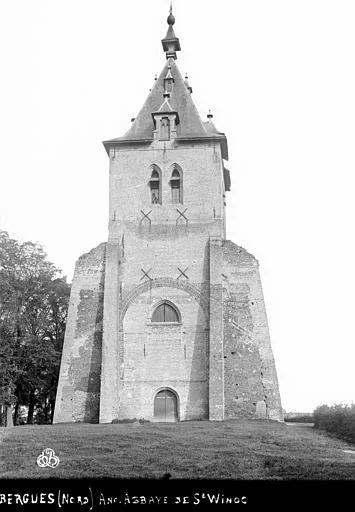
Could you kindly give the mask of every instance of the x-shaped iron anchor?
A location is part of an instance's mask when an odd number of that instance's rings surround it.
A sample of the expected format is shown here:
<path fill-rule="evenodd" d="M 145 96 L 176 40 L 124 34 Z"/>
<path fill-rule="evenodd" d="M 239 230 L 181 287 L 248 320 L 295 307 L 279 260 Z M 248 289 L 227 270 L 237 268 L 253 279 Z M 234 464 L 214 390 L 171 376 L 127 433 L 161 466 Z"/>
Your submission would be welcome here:
<path fill-rule="evenodd" d="M 182 217 L 186 220 L 186 224 L 188 223 L 188 219 L 185 215 L 185 214 L 187 210 L 187 208 L 184 208 L 186 209 L 182 212 L 178 209 L 176 209 L 179 214 L 179 215 L 176 220 L 176 225 L 178 221 L 179 220 L 181 216 Z"/>
<path fill-rule="evenodd" d="M 152 210 L 147 213 L 145 213 L 142 209 L 141 212 L 143 216 L 142 221 L 145 217 L 148 221 L 150 225 L 151 224 L 151 220 L 149 216 L 151 214 Z"/>
<path fill-rule="evenodd" d="M 143 275 L 140 280 L 143 280 L 146 276 L 150 281 L 154 280 L 149 276 L 149 271 L 150 273 L 152 269 L 150 269 L 146 272 L 145 270 L 141 268 L 141 270 L 143 273 Z"/>
<path fill-rule="evenodd" d="M 177 267 L 180 273 L 181 274 L 177 277 L 177 281 L 180 277 L 184 276 L 187 280 L 188 279 L 190 278 L 186 275 L 186 271 L 188 270 L 188 267 L 186 267 L 184 271 L 182 270 L 178 267 Z"/>

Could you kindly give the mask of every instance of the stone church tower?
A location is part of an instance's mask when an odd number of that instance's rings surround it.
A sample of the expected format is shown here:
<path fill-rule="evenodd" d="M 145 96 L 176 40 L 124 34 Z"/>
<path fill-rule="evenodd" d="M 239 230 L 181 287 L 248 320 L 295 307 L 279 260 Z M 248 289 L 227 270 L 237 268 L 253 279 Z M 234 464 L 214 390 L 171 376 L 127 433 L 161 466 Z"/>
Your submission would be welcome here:
<path fill-rule="evenodd" d="M 166 62 L 138 116 L 124 136 L 103 142 L 110 161 L 109 240 L 80 257 L 75 269 L 53 422 L 111 422 L 115 420 L 142 418 L 152 421 L 170 421 L 203 419 L 218 420 L 243 417 L 282 420 L 282 410 L 257 260 L 245 250 L 225 238 L 225 196 L 230 187 L 230 174 L 224 164 L 228 157 L 226 136 L 217 130 L 210 114 L 206 122 L 202 121 L 192 99 L 192 87 L 182 77 L 176 63 L 180 43 L 174 32 L 175 17 L 170 12 L 166 37 L 162 41 Z"/>

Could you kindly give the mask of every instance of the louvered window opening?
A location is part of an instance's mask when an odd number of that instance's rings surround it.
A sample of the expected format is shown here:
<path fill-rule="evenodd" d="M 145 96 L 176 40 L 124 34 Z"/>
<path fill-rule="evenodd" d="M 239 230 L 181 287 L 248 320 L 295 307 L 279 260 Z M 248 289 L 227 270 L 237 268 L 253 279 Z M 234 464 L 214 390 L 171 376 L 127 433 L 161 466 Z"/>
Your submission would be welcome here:
<path fill-rule="evenodd" d="M 166 303 L 162 303 L 164 304 L 159 305 L 155 310 L 152 317 L 152 322 L 167 323 L 175 323 L 179 322 L 179 316 L 176 310 L 170 305 Z"/>
<path fill-rule="evenodd" d="M 181 184 L 180 175 L 178 171 L 174 169 L 172 176 L 171 182 L 172 199 L 172 203 L 176 204 L 181 202 Z"/>
<path fill-rule="evenodd" d="M 152 204 L 159 204 L 161 203 L 160 184 L 160 180 L 158 172 L 155 169 L 152 173 L 150 182 L 151 196 L 151 200 Z"/>

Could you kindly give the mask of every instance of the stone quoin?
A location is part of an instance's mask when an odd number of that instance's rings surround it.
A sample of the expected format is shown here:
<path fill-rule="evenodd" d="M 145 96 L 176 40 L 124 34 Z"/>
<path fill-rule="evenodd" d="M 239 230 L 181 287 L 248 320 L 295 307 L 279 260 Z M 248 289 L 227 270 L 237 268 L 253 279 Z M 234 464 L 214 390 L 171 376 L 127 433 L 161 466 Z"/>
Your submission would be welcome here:
<path fill-rule="evenodd" d="M 106 423 L 134 418 L 152 421 L 221 420 L 232 418 L 266 418 L 283 421 L 278 384 L 257 260 L 243 248 L 226 239 L 225 197 L 231 186 L 230 173 L 224 163 L 228 158 L 227 137 L 216 129 L 211 112 L 203 122 L 192 100 L 192 90 L 187 77 L 182 77 L 176 63 L 180 43 L 174 32 L 175 19 L 170 9 L 167 35 L 162 41 L 166 62 L 139 113 L 124 136 L 103 142 L 110 163 L 109 240 L 78 258 L 73 279 L 53 422 L 79 422 Z"/>

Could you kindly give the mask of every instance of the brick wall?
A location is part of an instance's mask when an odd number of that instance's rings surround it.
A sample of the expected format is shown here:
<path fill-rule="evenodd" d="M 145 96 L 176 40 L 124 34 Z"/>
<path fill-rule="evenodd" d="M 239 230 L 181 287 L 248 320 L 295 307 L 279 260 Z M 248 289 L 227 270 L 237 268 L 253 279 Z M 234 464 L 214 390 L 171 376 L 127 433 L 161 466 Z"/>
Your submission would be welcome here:
<path fill-rule="evenodd" d="M 109 363 L 110 368 L 101 378 L 107 382 L 103 400 L 106 413 L 100 414 L 101 421 L 139 417 L 153 420 L 154 397 L 159 388 L 173 389 L 179 398 L 179 419 L 208 418 L 209 322 L 209 240 L 212 232 L 220 236 L 224 229 L 222 161 L 219 144 L 178 144 L 169 141 L 111 151 L 110 156 L 110 215 L 108 247 L 116 243 L 122 248 L 112 260 L 108 256 L 106 266 L 113 269 L 106 277 L 105 294 L 110 293 L 111 299 L 105 299 L 104 323 L 103 370 Z M 182 321 L 180 326 L 152 326 L 150 321 L 153 307 L 162 299 L 170 301 L 180 309 Z M 183 204 L 172 204 L 170 181 L 173 164 L 178 164 L 182 172 Z M 149 183 L 154 163 L 161 171 L 162 204 L 151 204 Z M 119 333 L 115 332 L 117 313 L 120 318 Z M 116 371 L 112 360 L 119 362 Z M 113 272 L 118 272 L 120 278 L 113 277 Z M 119 380 L 115 386 L 114 380 L 116 373 Z M 113 302 L 118 295 L 120 304 Z"/>
<path fill-rule="evenodd" d="M 54 417 L 54 423 L 63 422 L 98 422 L 99 414 L 101 363 L 102 328 L 104 284 L 104 265 L 106 244 L 101 244 L 87 254 L 80 257 L 76 264 L 71 292 L 66 330 L 57 393 Z"/>
<path fill-rule="evenodd" d="M 225 417 L 263 417 L 282 421 L 283 418 L 276 371 L 270 340 L 257 259 L 230 241 L 225 241 L 223 247 L 224 260 L 223 265 L 223 305 L 224 327 L 224 364 L 225 370 L 224 379 Z"/>
<path fill-rule="evenodd" d="M 179 283 L 179 287 L 174 288 L 174 283 L 166 283 L 170 286 L 156 286 L 157 283 L 151 282 L 149 289 L 136 296 L 129 305 L 123 320 L 123 355 L 124 363 L 121 378 L 124 382 L 119 417 L 124 418 L 142 417 L 153 421 L 154 400 L 155 394 L 162 388 L 172 389 L 179 397 L 179 416 L 180 420 L 191 419 L 206 419 L 208 415 L 208 363 L 207 359 L 208 337 L 208 313 L 195 296 L 190 293 L 189 287 L 185 288 L 183 283 Z M 161 301 L 167 299 L 177 307 L 181 316 L 181 324 L 154 324 L 151 320 L 154 309 Z"/>
<path fill-rule="evenodd" d="M 178 402 L 178 416 L 180 420 L 199 419 L 221 420 L 232 417 L 265 417 L 282 420 L 281 405 L 257 261 L 243 249 L 225 240 L 223 168 L 219 146 L 208 143 L 178 145 L 174 142 L 155 142 L 148 147 L 140 146 L 110 151 L 110 215 L 108 244 L 102 244 L 78 260 L 73 280 L 54 419 L 55 422 L 69 421 L 106 422 L 129 418 L 143 418 L 154 421 L 154 398 L 160 389 L 170 389 L 176 394 Z M 156 325 L 151 321 L 153 310 L 162 300 L 168 300 L 178 308 L 181 318 L 180 324 Z M 182 168 L 183 204 L 172 204 L 170 180 L 174 162 Z M 161 169 L 162 204 L 151 204 L 149 182 L 153 163 Z"/>

